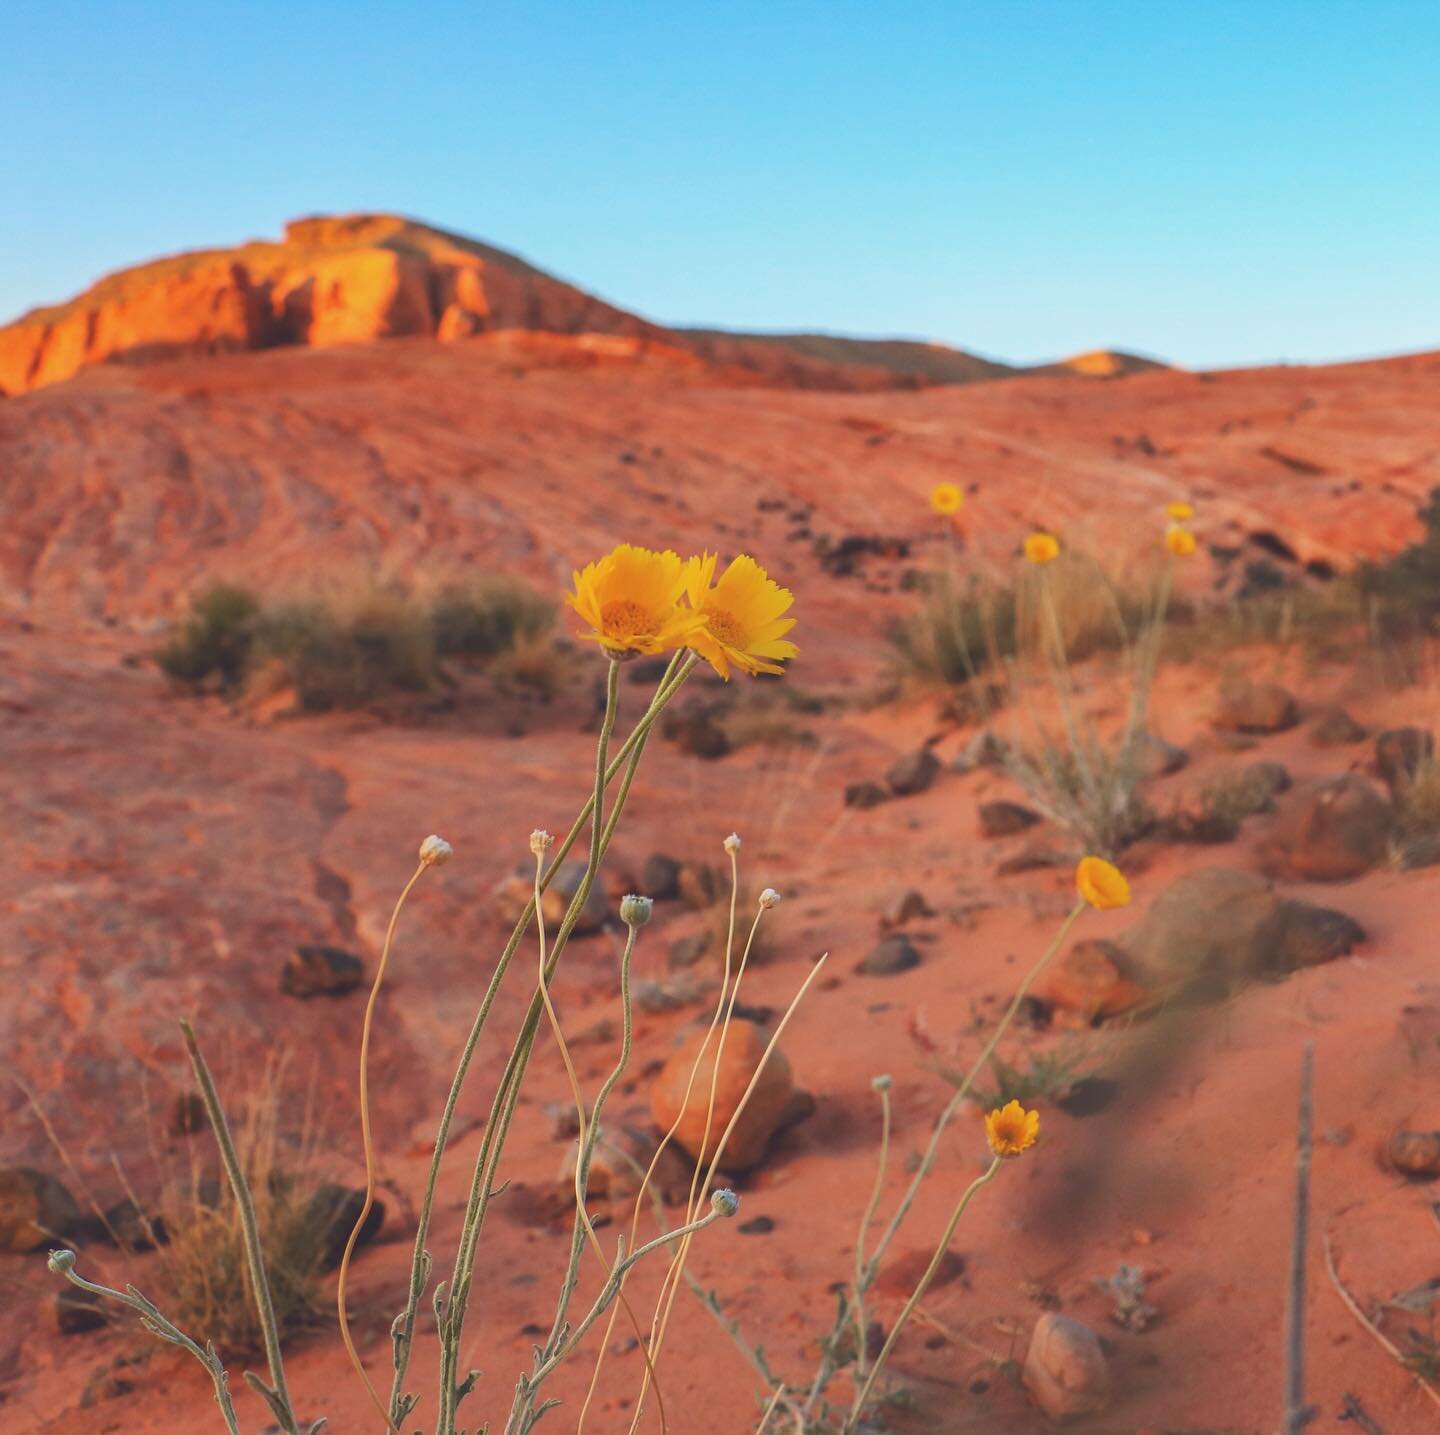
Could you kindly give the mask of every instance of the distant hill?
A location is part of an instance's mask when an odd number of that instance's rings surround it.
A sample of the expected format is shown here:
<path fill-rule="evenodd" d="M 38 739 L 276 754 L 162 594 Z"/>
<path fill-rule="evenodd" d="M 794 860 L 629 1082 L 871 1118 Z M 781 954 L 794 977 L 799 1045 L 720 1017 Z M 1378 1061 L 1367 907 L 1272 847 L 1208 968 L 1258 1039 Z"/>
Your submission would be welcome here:
<path fill-rule="evenodd" d="M 615 336 L 639 345 L 690 355 L 726 378 L 781 387 L 865 391 L 966 383 L 1033 373 L 937 343 L 810 334 L 769 334 L 666 328 L 602 300 L 504 250 L 400 216 L 366 213 L 302 218 L 286 225 L 283 239 L 174 255 L 112 273 L 69 302 L 35 309 L 0 330 L 0 393 L 21 393 L 60 381 L 97 362 L 135 363 L 291 346 L 325 346 L 397 337 L 428 337 L 449 342 L 498 331 Z M 1037 371 L 1106 376 L 1156 366 L 1153 361 L 1102 351 Z"/>

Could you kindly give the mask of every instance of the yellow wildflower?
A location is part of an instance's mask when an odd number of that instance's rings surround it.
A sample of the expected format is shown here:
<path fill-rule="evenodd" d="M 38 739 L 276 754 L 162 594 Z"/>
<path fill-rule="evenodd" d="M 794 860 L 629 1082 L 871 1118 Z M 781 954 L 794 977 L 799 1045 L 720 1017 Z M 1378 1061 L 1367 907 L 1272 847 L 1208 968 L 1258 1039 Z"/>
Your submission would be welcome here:
<path fill-rule="evenodd" d="M 574 590 L 566 600 L 594 630 L 583 636 L 596 641 L 615 659 L 654 654 L 686 646 L 704 620 L 680 602 L 686 587 L 687 566 L 674 551 L 659 552 L 622 543 L 609 554 L 573 574 Z"/>
<path fill-rule="evenodd" d="M 1032 563 L 1042 566 L 1054 560 L 1060 552 L 1059 542 L 1051 533 L 1036 530 L 1025 538 L 1023 548 L 1025 558 Z"/>
<path fill-rule="evenodd" d="M 778 585 L 754 559 L 745 554 L 734 559 L 717 581 L 714 577 L 717 555 L 708 554 L 690 559 L 686 566 L 686 582 L 690 604 L 703 625 L 688 638 L 689 645 L 712 665 L 722 678 L 729 679 L 731 665 L 750 674 L 782 674 L 782 662 L 797 656 L 798 648 L 784 637 L 796 620 L 782 617 L 794 602 L 792 592 Z"/>
<path fill-rule="evenodd" d="M 1182 523 L 1173 522 L 1167 526 L 1164 537 L 1165 548 L 1175 557 L 1188 557 L 1196 552 L 1196 539 L 1192 531 Z"/>
<path fill-rule="evenodd" d="M 1003 1107 L 992 1110 L 985 1118 L 987 1140 L 994 1154 L 1003 1158 L 1017 1157 L 1034 1144 L 1038 1135 L 1040 1117 L 1038 1111 L 1024 1109 L 1019 1101 L 1013 1099 Z"/>
<path fill-rule="evenodd" d="M 1079 862 L 1076 872 L 1076 888 L 1082 899 L 1098 910 L 1106 910 L 1126 906 L 1130 900 L 1130 887 L 1124 875 L 1110 862 L 1096 856 L 1086 856 Z"/>
<path fill-rule="evenodd" d="M 932 509 L 937 515 L 950 516 L 958 512 L 964 503 L 964 494 L 959 486 L 950 482 L 940 482 L 931 489 L 930 502 Z"/>
<path fill-rule="evenodd" d="M 1166 510 L 1168 517 L 1178 523 L 1187 521 L 1193 518 L 1195 510 L 1192 504 L 1182 501 L 1166 504 Z"/>

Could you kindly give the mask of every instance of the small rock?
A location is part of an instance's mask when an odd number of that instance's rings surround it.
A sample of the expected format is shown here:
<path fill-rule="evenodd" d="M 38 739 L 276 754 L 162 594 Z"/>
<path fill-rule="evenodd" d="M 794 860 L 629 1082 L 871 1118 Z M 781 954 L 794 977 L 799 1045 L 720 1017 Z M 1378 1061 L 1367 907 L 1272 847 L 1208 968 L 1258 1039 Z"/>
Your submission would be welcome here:
<path fill-rule="evenodd" d="M 1150 994 L 1129 976 L 1130 962 L 1124 951 L 1115 942 L 1091 938 L 1076 943 L 1055 966 L 1046 973 L 1037 993 L 1055 1007 L 1075 1013 L 1088 1023 L 1119 1015 L 1145 1005 L 1150 999 Z"/>
<path fill-rule="evenodd" d="M 1004 766 L 1009 750 L 1007 743 L 988 730 L 983 730 L 973 736 L 953 761 L 952 766 L 956 772 L 965 773 L 984 767 Z"/>
<path fill-rule="evenodd" d="M 79 1209 L 67 1188 L 57 1178 L 33 1168 L 0 1166 L 0 1252 L 27 1253 L 51 1244 L 62 1244 L 66 1236 L 74 1233 L 79 1225 Z"/>
<path fill-rule="evenodd" d="M 1004 859 L 997 865 L 996 872 L 998 876 L 1018 875 L 1029 871 L 1072 865 L 1073 855 L 1061 852 L 1042 843 L 1031 843 L 1018 852 Z"/>
<path fill-rule="evenodd" d="M 208 1119 L 204 1102 L 198 1092 L 181 1092 L 176 1098 L 172 1109 L 171 1130 L 178 1135 L 189 1135 L 208 1129 Z"/>
<path fill-rule="evenodd" d="M 679 881 L 682 864 L 669 856 L 659 853 L 652 853 L 643 864 L 640 881 L 640 891 L 656 901 L 673 899 L 679 895 Z"/>
<path fill-rule="evenodd" d="M 681 970 L 690 968 L 700 963 L 715 944 L 715 937 L 713 932 L 707 929 L 702 929 L 676 939 L 670 945 L 668 955 L 668 965 L 671 970 Z"/>
<path fill-rule="evenodd" d="M 844 790 L 844 806 L 865 810 L 873 808 L 889 800 L 891 795 L 886 788 L 872 781 L 860 781 L 847 784 Z"/>
<path fill-rule="evenodd" d="M 685 906 L 692 910 L 705 910 L 728 896 L 731 878 L 719 868 L 707 862 L 688 862 L 682 865 L 678 881 L 678 895 Z"/>
<path fill-rule="evenodd" d="M 1065 1113 L 1075 1118 L 1082 1118 L 1098 1114 L 1108 1108 L 1113 1102 L 1119 1090 L 1118 1084 L 1111 1079 L 1095 1076 L 1085 1076 L 1074 1082 L 1063 1094 L 1056 1098 L 1055 1103 Z"/>
<path fill-rule="evenodd" d="M 1282 731 L 1296 726 L 1300 719 L 1299 707 L 1293 695 L 1277 684 L 1240 682 L 1228 685 L 1222 689 L 1219 705 L 1213 720 L 1214 726 L 1223 730 L 1244 733 L 1270 733 Z"/>
<path fill-rule="evenodd" d="M 586 868 L 582 861 L 567 861 L 555 872 L 542 896 L 542 909 L 548 932 L 552 934 L 558 929 L 573 898 L 580 889 Z M 493 889 L 497 915 L 506 925 L 514 925 L 534 896 L 534 864 L 527 862 L 519 865 Z M 592 935 L 602 931 L 612 912 L 599 882 L 595 881 L 573 929 L 576 936 Z"/>
<path fill-rule="evenodd" d="M 917 794 L 929 788 L 940 771 L 940 762 L 927 745 L 899 759 L 887 772 L 886 781 L 892 793 L 897 797 Z"/>
<path fill-rule="evenodd" d="M 909 940 L 900 934 L 884 937 L 854 968 L 860 975 L 885 976 L 898 974 L 918 966 L 922 956 Z"/>
<path fill-rule="evenodd" d="M 765 1215 L 760 1215 L 743 1222 L 737 1228 L 740 1235 L 764 1235 L 773 1232 L 777 1226 L 773 1218 Z"/>
<path fill-rule="evenodd" d="M 107 1237 L 124 1249 L 139 1252 L 148 1251 L 168 1242 L 168 1234 L 163 1217 L 146 1215 L 133 1200 L 127 1197 L 105 1210 L 103 1227 Z"/>
<path fill-rule="evenodd" d="M 117 1373 L 117 1367 L 123 1368 L 125 1361 L 118 1361 L 113 1365 L 100 1367 L 93 1371 L 86 1382 L 78 1402 L 81 1409 L 90 1409 L 101 1403 L 133 1392 L 137 1387 L 133 1380 Z"/>
<path fill-rule="evenodd" d="M 61 1336 L 69 1336 L 82 1334 L 105 1328 L 110 1323 L 97 1295 L 81 1288 L 68 1285 L 55 1295 L 53 1309 L 56 1329 Z"/>
<path fill-rule="evenodd" d="M 717 1037 L 700 1030 L 676 1048 L 657 1077 L 651 1093 L 651 1114 L 657 1126 L 666 1131 L 676 1122 L 675 1140 L 696 1160 L 710 1160 L 761 1062 L 768 1041 L 759 1027 L 749 1022 L 733 1021 L 726 1033 L 722 1051 Z M 744 1171 L 759 1163 L 789 1103 L 794 1086 L 788 1061 L 778 1047 L 766 1062 L 754 1092 L 725 1147 L 722 1158 L 727 1170 Z M 706 1127 L 712 1088 L 714 1092 L 713 1113 Z"/>
<path fill-rule="evenodd" d="M 1288 769 L 1278 761 L 1260 760 L 1247 764 L 1241 771 L 1240 780 L 1247 792 L 1255 795 L 1257 802 L 1262 798 L 1267 801 L 1290 790 L 1294 784 Z M 1264 810 L 1257 806 L 1256 811 Z"/>
<path fill-rule="evenodd" d="M 330 1272 L 339 1266 L 347 1241 L 364 1205 L 364 1192 L 332 1184 L 318 1186 L 307 1202 L 304 1218 L 317 1259 L 318 1270 Z M 383 1225 L 385 1210 L 383 1203 L 376 1199 L 369 1211 L 356 1243 L 357 1251 L 372 1243 Z"/>
<path fill-rule="evenodd" d="M 1364 740 L 1368 734 L 1367 730 L 1361 725 L 1342 707 L 1333 706 L 1324 710 L 1311 725 L 1309 732 L 1311 740 L 1315 745 L 1324 747 L 1350 745 Z"/>
<path fill-rule="evenodd" d="M 1383 731 L 1377 735 L 1375 742 L 1376 761 L 1380 776 L 1394 796 L 1417 775 L 1422 766 L 1435 755 L 1434 733 L 1416 726 Z"/>
<path fill-rule="evenodd" d="M 664 738 L 674 743 L 682 753 L 706 759 L 718 759 L 731 751 L 731 741 L 717 719 L 717 714 L 709 708 L 700 707 L 669 712 L 662 720 L 662 733 Z"/>
<path fill-rule="evenodd" d="M 1440 1175 L 1440 1132 L 1420 1132 L 1398 1129 L 1390 1136 L 1385 1149 L 1385 1156 L 1390 1168 L 1411 1179 L 1432 1179 Z"/>
<path fill-rule="evenodd" d="M 337 948 L 323 945 L 300 945 L 294 949 L 282 970 L 279 987 L 283 993 L 301 998 L 344 995 L 360 987 L 364 980 L 364 963 L 359 957 Z"/>
<path fill-rule="evenodd" d="M 993 838 L 1015 835 L 1036 825 L 1042 820 L 1039 814 L 1021 804 L 1003 800 L 982 803 L 978 810 L 981 833 L 984 837 Z"/>
<path fill-rule="evenodd" d="M 1141 738 L 1136 755 L 1136 761 L 1139 774 L 1143 779 L 1154 779 L 1172 774 L 1184 768 L 1188 762 L 1188 754 L 1184 749 L 1148 733 Z"/>
<path fill-rule="evenodd" d="M 1041 1410 L 1052 1419 L 1064 1420 L 1097 1412 L 1107 1405 L 1110 1394 L 1110 1375 L 1100 1341 L 1093 1331 L 1078 1320 L 1048 1311 L 1037 1320 L 1021 1376 L 1025 1387 Z"/>
<path fill-rule="evenodd" d="M 901 1299 L 907 1299 L 916 1288 L 933 1258 L 933 1250 L 914 1249 L 899 1255 L 885 1265 L 875 1283 L 877 1291 Z M 943 1255 L 930 1286 L 932 1290 L 952 1283 L 963 1275 L 966 1267 L 965 1258 L 960 1253 L 947 1249 Z"/>
<path fill-rule="evenodd" d="M 1305 784 L 1286 801 L 1260 848 L 1261 868 L 1272 876 L 1302 881 L 1344 881 L 1360 876 L 1387 859 L 1393 816 L 1391 807 L 1371 784 L 1355 774 L 1349 774 Z"/>
<path fill-rule="evenodd" d="M 886 904 L 880 920 L 882 927 L 889 928 L 901 926 L 914 919 L 934 916 L 934 912 L 927 904 L 923 894 L 917 889 L 908 889 L 893 895 Z"/>

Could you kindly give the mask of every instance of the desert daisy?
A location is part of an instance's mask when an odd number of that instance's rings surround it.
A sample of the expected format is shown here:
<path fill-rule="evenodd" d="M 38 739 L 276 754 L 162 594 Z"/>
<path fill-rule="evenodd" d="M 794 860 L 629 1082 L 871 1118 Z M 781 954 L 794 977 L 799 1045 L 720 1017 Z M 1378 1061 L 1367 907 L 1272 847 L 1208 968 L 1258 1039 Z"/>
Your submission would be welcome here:
<path fill-rule="evenodd" d="M 1193 532 L 1182 523 L 1172 522 L 1167 526 L 1164 537 L 1165 546 L 1169 553 L 1176 557 L 1186 557 L 1195 553 L 1197 544 Z"/>
<path fill-rule="evenodd" d="M 1086 856 L 1079 862 L 1076 872 L 1076 887 L 1081 899 L 1098 910 L 1107 910 L 1126 906 L 1130 900 L 1130 888 L 1127 880 L 1117 867 L 1104 859 L 1094 856 Z"/>
<path fill-rule="evenodd" d="M 624 543 L 604 557 L 573 574 L 574 590 L 566 599 L 593 630 L 583 636 L 598 641 L 611 657 L 622 659 L 644 654 L 651 655 L 685 646 L 703 622 L 699 616 L 680 602 L 686 586 L 686 564 L 672 551 L 658 552 Z"/>
<path fill-rule="evenodd" d="M 1169 518 L 1176 522 L 1184 522 L 1194 517 L 1195 510 L 1192 504 L 1182 501 L 1176 501 L 1166 505 L 1166 511 Z"/>
<path fill-rule="evenodd" d="M 1060 549 L 1059 540 L 1048 532 L 1036 531 L 1027 536 L 1023 545 L 1024 556 L 1030 563 L 1040 566 L 1048 564 L 1058 556 Z"/>
<path fill-rule="evenodd" d="M 689 560 L 686 579 L 690 604 L 702 624 L 686 641 L 727 681 L 732 666 L 750 674 L 783 672 L 782 662 L 797 656 L 798 648 L 784 637 L 796 621 L 783 616 L 793 603 L 792 592 L 778 585 L 754 559 L 744 554 L 734 559 L 716 581 L 714 577 L 717 556 L 708 554 Z"/>
<path fill-rule="evenodd" d="M 951 482 L 940 482 L 933 487 L 930 494 L 930 505 L 936 514 L 942 516 L 952 516 L 960 510 L 964 502 L 964 494 L 959 486 Z"/>
<path fill-rule="evenodd" d="M 994 1109 L 985 1118 L 986 1137 L 992 1150 L 998 1158 L 1016 1158 L 1034 1144 L 1037 1139 L 1040 1119 L 1038 1111 L 1024 1109 L 1018 1100 L 1013 1099 L 1004 1106 Z"/>

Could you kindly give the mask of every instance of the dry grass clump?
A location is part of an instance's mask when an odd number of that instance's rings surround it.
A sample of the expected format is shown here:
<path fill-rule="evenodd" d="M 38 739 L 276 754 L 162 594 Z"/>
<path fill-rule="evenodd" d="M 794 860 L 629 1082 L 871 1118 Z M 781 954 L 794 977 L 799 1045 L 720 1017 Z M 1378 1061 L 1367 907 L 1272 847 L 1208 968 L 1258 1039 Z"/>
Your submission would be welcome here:
<path fill-rule="evenodd" d="M 194 690 L 234 696 L 261 681 L 272 687 L 293 687 L 301 710 L 312 712 L 361 707 L 392 693 L 427 693 L 442 684 L 442 659 L 474 662 L 519 685 L 549 694 L 560 679 L 548 636 L 555 620 L 555 608 L 520 580 L 491 574 L 444 590 L 428 602 L 399 587 L 367 584 L 323 596 L 266 603 L 245 588 L 216 583 L 195 598 L 191 613 L 157 655 L 164 672 Z"/>
<path fill-rule="evenodd" d="M 256 1219 L 265 1251 L 278 1334 L 282 1339 L 319 1322 L 322 1307 L 320 1284 L 334 1211 L 327 1205 L 315 1165 L 315 1143 L 308 1129 L 297 1138 L 287 1138 L 280 1128 L 280 1067 L 266 1070 L 232 1128 L 237 1155 L 254 1201 Z M 226 1352 L 252 1354 L 262 1349 L 263 1333 L 248 1275 L 242 1221 L 235 1195 L 221 1173 L 193 1169 L 173 1183 L 160 1208 L 166 1241 L 158 1247 L 166 1291 L 165 1307 L 175 1321 Z"/>
<path fill-rule="evenodd" d="M 1412 778 L 1397 791 L 1395 798 L 1396 819 L 1394 837 L 1395 854 L 1402 866 L 1410 867 L 1431 865 L 1440 860 L 1440 761 L 1432 756 L 1423 761 Z"/>

